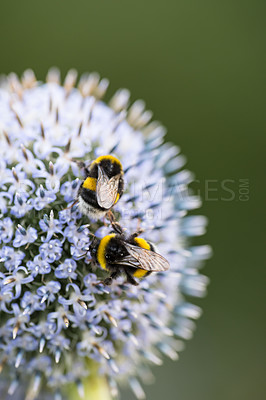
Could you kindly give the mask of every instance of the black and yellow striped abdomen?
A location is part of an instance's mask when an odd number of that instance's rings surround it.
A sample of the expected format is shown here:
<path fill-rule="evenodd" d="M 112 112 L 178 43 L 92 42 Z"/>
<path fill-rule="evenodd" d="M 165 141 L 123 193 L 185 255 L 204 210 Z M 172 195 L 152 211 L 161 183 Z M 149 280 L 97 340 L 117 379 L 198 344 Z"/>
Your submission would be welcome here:
<path fill-rule="evenodd" d="M 144 239 L 142 238 L 137 237 L 133 239 L 135 240 L 134 241 L 137 246 L 148 250 L 153 250 L 152 245 Z M 137 278 L 141 278 L 144 277 L 148 274 L 150 274 L 150 272 L 142 269 L 137 269 L 133 272 L 133 276 Z"/>

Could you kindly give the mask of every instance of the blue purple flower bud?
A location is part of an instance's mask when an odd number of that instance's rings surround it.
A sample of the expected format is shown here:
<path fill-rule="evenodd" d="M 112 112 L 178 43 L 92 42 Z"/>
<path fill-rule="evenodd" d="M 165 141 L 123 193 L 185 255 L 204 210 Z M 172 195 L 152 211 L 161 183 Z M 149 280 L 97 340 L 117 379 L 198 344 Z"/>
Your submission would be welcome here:
<path fill-rule="evenodd" d="M 182 340 L 192 338 L 196 320 L 201 314 L 200 308 L 187 301 L 186 295 L 197 297 L 204 295 L 208 279 L 198 271 L 211 252 L 209 246 L 192 246 L 191 238 L 204 234 L 207 221 L 203 216 L 189 215 L 189 211 L 198 208 L 202 202 L 197 196 L 193 196 L 188 188 L 194 176 L 188 171 L 182 169 L 186 161 L 177 146 L 164 142 L 165 130 L 158 122 L 150 122 L 153 113 L 146 111 L 143 100 L 130 105 L 129 92 L 125 89 L 118 91 L 107 106 L 102 100 L 109 82 L 95 74 L 83 75 L 75 88 L 76 72 L 70 70 L 63 85 L 60 84 L 58 71 L 50 70 L 45 84 L 37 82 L 32 71 L 26 71 L 21 82 L 14 74 L 9 75 L 5 85 L 0 88 L 0 188 L 0 373 L 0 397 L 4 399 L 7 394 L 18 400 L 51 399 L 60 400 L 66 397 L 65 389 L 69 383 L 76 385 L 79 396 L 84 396 L 87 378 L 94 369 L 107 383 L 111 394 L 116 396 L 121 382 L 127 382 L 137 397 L 143 400 L 144 392 L 139 379 L 150 375 L 149 364 L 161 365 L 163 354 L 175 360 L 183 347 Z M 74 202 L 81 182 L 84 178 L 77 162 L 82 160 L 87 165 L 98 156 L 113 153 L 122 161 L 125 174 L 125 193 L 115 207 L 117 218 L 122 226 L 132 233 L 140 227 L 145 229 L 143 236 L 157 246 L 158 250 L 170 263 L 170 271 L 152 274 L 140 281 L 138 286 L 127 285 L 121 276 L 109 287 L 102 284 L 103 271 L 91 264 L 89 249 L 91 233 L 100 238 L 112 231 L 105 221 L 94 221 L 81 214 Z"/>

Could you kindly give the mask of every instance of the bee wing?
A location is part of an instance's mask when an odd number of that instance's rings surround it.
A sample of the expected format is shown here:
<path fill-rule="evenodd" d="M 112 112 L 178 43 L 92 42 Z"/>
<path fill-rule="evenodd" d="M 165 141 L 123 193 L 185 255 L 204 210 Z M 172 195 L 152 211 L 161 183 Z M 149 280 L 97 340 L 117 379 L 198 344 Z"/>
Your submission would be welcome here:
<path fill-rule="evenodd" d="M 122 259 L 118 263 L 116 260 L 116 264 L 119 264 L 136 268 L 138 268 L 149 271 L 153 271 L 157 272 L 164 271 L 168 270 L 170 266 L 168 261 L 164 257 L 157 253 L 125 242 L 123 243 L 129 254 Z"/>
<path fill-rule="evenodd" d="M 119 174 L 115 176 L 110 179 L 109 178 L 105 173 L 103 169 L 99 166 L 98 167 L 98 177 L 97 181 L 96 190 L 97 201 L 100 206 L 101 207 L 107 209 L 111 208 L 114 204 L 116 200 L 118 192 L 119 180 L 121 175 Z"/>

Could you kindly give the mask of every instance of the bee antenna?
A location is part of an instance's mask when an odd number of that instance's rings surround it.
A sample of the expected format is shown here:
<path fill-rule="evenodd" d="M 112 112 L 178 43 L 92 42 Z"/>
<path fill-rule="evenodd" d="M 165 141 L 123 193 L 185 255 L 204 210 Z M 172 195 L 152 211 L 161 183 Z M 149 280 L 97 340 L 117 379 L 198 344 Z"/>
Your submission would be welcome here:
<path fill-rule="evenodd" d="M 119 143 L 120 142 L 116 143 L 110 151 L 109 153 L 111 154 L 114 153 L 117 148 L 119 144 Z"/>

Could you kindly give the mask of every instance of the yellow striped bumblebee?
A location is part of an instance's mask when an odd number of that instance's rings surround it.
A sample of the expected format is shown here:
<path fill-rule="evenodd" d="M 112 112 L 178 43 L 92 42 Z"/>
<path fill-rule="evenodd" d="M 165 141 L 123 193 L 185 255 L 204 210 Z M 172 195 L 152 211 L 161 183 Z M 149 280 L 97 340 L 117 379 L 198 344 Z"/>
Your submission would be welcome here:
<path fill-rule="evenodd" d="M 138 285 L 137 281 L 133 278 L 141 278 L 146 276 L 153 272 L 159 272 L 169 270 L 169 264 L 166 259 L 156 252 L 155 246 L 151 243 L 142 238 L 137 237 L 144 231 L 140 230 L 127 237 L 118 223 L 112 223 L 115 232 L 99 239 L 94 236 L 89 248 L 92 260 L 93 263 L 110 272 L 110 276 L 100 282 L 106 285 L 110 285 L 114 279 L 115 279 L 123 273 L 125 274 L 127 279 L 126 282 L 134 285 Z"/>
<path fill-rule="evenodd" d="M 115 157 L 111 155 L 104 156 L 100 156 L 92 162 L 88 168 L 84 168 L 86 177 L 81 184 L 77 196 L 78 206 L 82 213 L 93 219 L 99 219 L 105 216 L 106 213 L 110 210 L 112 206 L 116 204 L 122 195 L 124 188 L 123 170 L 121 162 Z M 83 163 L 79 164 L 84 167 Z"/>

